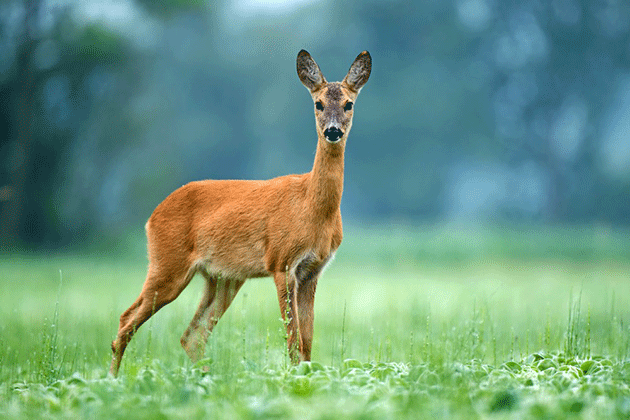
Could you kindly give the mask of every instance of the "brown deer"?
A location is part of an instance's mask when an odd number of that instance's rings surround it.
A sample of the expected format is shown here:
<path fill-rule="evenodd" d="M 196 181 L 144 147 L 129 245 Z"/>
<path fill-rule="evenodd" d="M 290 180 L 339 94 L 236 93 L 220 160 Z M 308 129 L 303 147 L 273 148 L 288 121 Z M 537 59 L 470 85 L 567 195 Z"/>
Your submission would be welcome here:
<path fill-rule="evenodd" d="M 347 136 L 351 128 L 354 102 L 371 73 L 371 57 L 366 50 L 358 55 L 342 82 L 327 82 L 318 66 L 308 52 L 301 50 L 297 57 L 297 75 L 311 93 L 315 106 L 316 128 L 318 139 L 313 169 L 305 174 L 284 176 L 265 181 L 249 180 L 208 180 L 192 182 L 174 191 L 156 208 L 146 224 L 149 263 L 147 276 L 139 297 L 121 316 L 117 337 L 112 343 L 113 356 L 110 369 L 110 374 L 117 375 L 125 349 L 136 330 L 158 310 L 178 297 L 197 272 L 205 278 L 205 291 L 196 313 L 181 339 L 181 344 L 193 363 L 203 358 L 208 336 L 247 279 L 273 276 L 281 312 L 286 324 L 289 354 L 293 363 L 310 359 L 313 333 L 314 299 L 318 278 L 326 264 L 330 261 L 342 240 L 342 224 L 340 210 L 343 186 L 344 152 Z"/>

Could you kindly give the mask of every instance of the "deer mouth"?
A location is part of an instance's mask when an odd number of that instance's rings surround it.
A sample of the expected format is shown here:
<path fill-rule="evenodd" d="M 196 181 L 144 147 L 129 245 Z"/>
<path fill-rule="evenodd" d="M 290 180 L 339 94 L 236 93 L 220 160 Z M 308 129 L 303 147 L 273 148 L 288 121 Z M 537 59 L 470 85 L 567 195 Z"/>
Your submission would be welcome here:
<path fill-rule="evenodd" d="M 332 128 L 328 128 L 324 131 L 324 135 L 327 141 L 331 143 L 335 143 L 339 141 L 342 137 L 343 133 L 339 128 L 335 127 L 330 127 Z"/>

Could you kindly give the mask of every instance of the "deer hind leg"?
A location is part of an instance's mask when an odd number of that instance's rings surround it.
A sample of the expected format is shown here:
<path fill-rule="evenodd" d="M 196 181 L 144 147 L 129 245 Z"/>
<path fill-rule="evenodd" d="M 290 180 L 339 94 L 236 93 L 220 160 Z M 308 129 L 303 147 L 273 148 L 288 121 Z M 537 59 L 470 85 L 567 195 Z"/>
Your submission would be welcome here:
<path fill-rule="evenodd" d="M 203 358 L 205 352 L 205 348 L 209 334 L 208 329 L 202 324 L 202 320 L 205 318 L 209 308 L 215 300 L 217 288 L 217 279 L 213 277 L 204 269 L 200 270 L 205 280 L 205 290 L 197 310 L 190 324 L 180 339 L 180 343 L 191 360 L 195 362 Z"/>
<path fill-rule="evenodd" d="M 220 318 L 227 310 L 236 295 L 246 280 L 236 279 L 225 280 L 211 276 L 206 270 L 200 270 L 206 280 L 206 288 L 198 308 L 190 324 L 182 336 L 180 341 L 182 346 L 193 363 L 197 362 L 203 358 L 205 353 L 205 348 L 210 334 Z"/>
<path fill-rule="evenodd" d="M 124 352 L 137 329 L 161 308 L 176 299 L 188 284 L 197 270 L 197 266 L 182 266 L 178 268 L 169 270 L 159 269 L 150 264 L 147 276 L 140 295 L 132 305 L 121 315 L 119 328 L 116 339 L 112 343 L 113 356 L 110 368 L 110 373 L 115 376 L 117 375 Z"/>

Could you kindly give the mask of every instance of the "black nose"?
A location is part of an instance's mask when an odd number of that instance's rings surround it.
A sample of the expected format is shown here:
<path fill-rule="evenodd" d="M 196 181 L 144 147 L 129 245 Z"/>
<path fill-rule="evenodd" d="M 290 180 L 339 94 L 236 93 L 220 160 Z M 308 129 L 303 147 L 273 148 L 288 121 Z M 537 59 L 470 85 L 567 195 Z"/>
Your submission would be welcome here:
<path fill-rule="evenodd" d="M 329 127 L 331 128 L 327 128 L 324 132 L 324 134 L 328 141 L 333 142 L 337 142 L 343 135 L 343 133 L 339 128 L 335 127 Z"/>

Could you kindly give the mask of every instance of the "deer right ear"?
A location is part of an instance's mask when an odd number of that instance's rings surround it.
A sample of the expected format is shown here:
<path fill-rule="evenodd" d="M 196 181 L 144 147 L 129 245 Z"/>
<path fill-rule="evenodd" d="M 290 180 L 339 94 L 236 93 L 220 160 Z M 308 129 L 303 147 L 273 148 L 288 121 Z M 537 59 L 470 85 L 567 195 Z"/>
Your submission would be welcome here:
<path fill-rule="evenodd" d="M 352 90 L 358 93 L 369 78 L 371 73 L 372 61 L 369 52 L 364 51 L 358 55 L 348 71 L 348 73 L 343 82 Z"/>
<path fill-rule="evenodd" d="M 298 75 L 302 83 L 312 92 L 317 90 L 323 86 L 326 82 L 326 81 L 318 65 L 307 51 L 301 50 L 298 54 L 296 62 Z"/>

